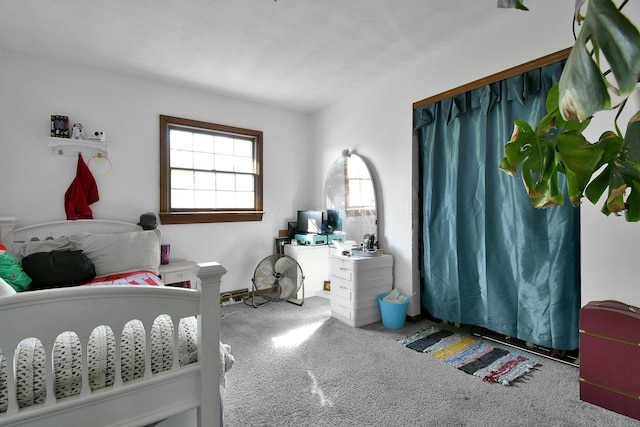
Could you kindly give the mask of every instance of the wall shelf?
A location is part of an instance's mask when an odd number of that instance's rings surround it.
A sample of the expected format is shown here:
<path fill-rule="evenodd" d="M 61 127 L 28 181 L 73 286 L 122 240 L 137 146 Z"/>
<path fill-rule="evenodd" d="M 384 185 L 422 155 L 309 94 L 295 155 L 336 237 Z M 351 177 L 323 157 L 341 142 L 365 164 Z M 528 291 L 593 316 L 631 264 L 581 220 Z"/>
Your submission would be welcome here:
<path fill-rule="evenodd" d="M 91 155 L 102 155 L 107 156 L 109 151 L 109 143 L 98 141 L 64 138 L 48 137 L 48 144 L 53 154 L 72 156 L 76 156 L 80 153 L 86 156 Z"/>

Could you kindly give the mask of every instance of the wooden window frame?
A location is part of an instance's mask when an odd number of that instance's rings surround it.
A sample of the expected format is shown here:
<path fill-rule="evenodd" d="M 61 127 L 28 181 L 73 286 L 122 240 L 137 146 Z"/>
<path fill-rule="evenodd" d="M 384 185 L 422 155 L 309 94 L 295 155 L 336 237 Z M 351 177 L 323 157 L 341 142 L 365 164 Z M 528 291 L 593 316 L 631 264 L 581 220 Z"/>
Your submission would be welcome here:
<path fill-rule="evenodd" d="M 161 223 L 170 224 L 211 223 L 261 221 L 263 214 L 263 175 L 262 171 L 263 153 L 263 132 L 259 131 L 200 121 L 165 115 L 160 115 L 160 210 L 159 215 Z M 199 210 L 172 210 L 170 206 L 170 193 L 171 189 L 169 173 L 170 173 L 169 130 L 170 126 L 207 130 L 211 131 L 244 136 L 253 138 L 255 142 L 256 181 L 255 186 L 255 209 L 221 209 Z"/>

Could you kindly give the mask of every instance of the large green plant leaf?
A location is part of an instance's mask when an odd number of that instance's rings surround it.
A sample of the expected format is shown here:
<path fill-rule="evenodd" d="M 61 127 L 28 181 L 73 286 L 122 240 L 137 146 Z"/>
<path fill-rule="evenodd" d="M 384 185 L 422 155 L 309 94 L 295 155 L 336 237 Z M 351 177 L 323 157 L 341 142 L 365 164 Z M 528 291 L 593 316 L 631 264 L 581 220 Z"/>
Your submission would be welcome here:
<path fill-rule="evenodd" d="M 505 148 L 505 155 L 499 167 L 515 177 L 519 170 L 533 206 L 542 208 L 562 204 L 563 200 L 558 185 L 559 174 L 566 174 L 568 194 L 573 205 L 578 205 L 583 194 L 595 205 L 603 194 L 608 193 L 601 211 L 606 214 L 625 212 L 628 221 L 640 221 L 640 111 L 630 120 L 624 138 L 616 123 L 626 100 L 612 108 L 620 109 L 614 121 L 615 131 L 604 131 L 598 142 L 591 144 L 582 136 L 594 112 L 612 109 L 610 91 L 624 97 L 634 90 L 640 71 L 640 32 L 618 9 L 612 0 L 589 0 L 586 17 L 582 17 L 580 11 L 586 0 L 575 0 L 575 20 L 583 25 L 565 66 L 559 84 L 550 91 L 547 100 L 547 114 L 535 127 L 521 120 L 515 122 L 513 135 Z M 505 1 L 505 7 L 525 8 L 520 1 Z M 603 62 L 611 69 L 603 72 Z M 605 78 L 610 71 L 615 79 Z"/>
<path fill-rule="evenodd" d="M 559 136 L 556 141 L 557 152 L 557 161 L 564 166 L 564 172 L 567 178 L 567 190 L 572 205 L 579 206 L 584 190 L 596 169 L 603 154 L 603 151 L 601 147 L 589 143 L 579 131 L 570 131 Z"/>
<path fill-rule="evenodd" d="M 595 205 L 602 195 L 607 189 L 609 185 L 609 179 L 614 162 L 620 150 L 623 140 L 619 135 L 611 131 L 606 131 L 601 135 L 599 140 L 596 144 L 600 146 L 603 152 L 600 162 L 596 167 L 596 170 L 600 169 L 603 165 L 607 165 L 589 184 L 585 190 L 585 197 Z M 606 202 L 603 208 L 603 212 L 607 215 L 611 213 L 606 207 Z"/>
<path fill-rule="evenodd" d="M 582 27 L 570 54 L 560 80 L 561 113 L 566 120 L 584 120 L 598 111 L 611 109 L 611 101 L 607 82 L 600 68 L 600 53 L 603 54 L 616 80 L 617 90 L 621 94 L 628 94 L 634 89 L 640 69 L 640 34 L 637 29 L 617 8 L 611 0 L 589 0 L 587 12 Z"/>
<path fill-rule="evenodd" d="M 628 209 L 626 218 L 630 221 L 636 221 L 640 220 L 640 208 L 638 204 L 640 184 L 640 112 L 632 117 L 629 123 L 620 149 L 615 159 L 611 165 L 611 172 L 609 180 L 609 194 L 606 206 L 608 210 L 614 213 L 618 213 Z"/>
<path fill-rule="evenodd" d="M 604 153 L 599 166 L 606 165 L 599 175 L 591 182 L 585 191 L 586 196 L 593 204 L 597 203 L 602 194 L 608 189 L 607 198 L 601 212 L 608 215 L 612 212 L 616 214 L 626 210 L 627 221 L 640 221 L 640 113 L 636 113 L 629 122 L 624 139 L 612 132 L 605 132 L 596 144 L 601 147 Z"/>
<path fill-rule="evenodd" d="M 526 121 L 516 119 L 511 140 L 505 145 L 505 155 L 500 164 L 500 168 L 514 177 L 519 171 L 533 207 L 541 208 L 562 205 L 564 201 L 563 194 L 559 186 L 559 174 L 566 174 L 568 193 L 571 203 L 578 206 L 584 190 L 600 163 L 605 149 L 597 145 L 590 144 L 581 133 L 588 126 L 589 120 L 582 122 L 575 120 L 567 121 L 562 118 L 558 105 L 558 85 L 553 85 L 547 96 L 546 106 L 548 113 L 540 121 L 534 130 Z"/>

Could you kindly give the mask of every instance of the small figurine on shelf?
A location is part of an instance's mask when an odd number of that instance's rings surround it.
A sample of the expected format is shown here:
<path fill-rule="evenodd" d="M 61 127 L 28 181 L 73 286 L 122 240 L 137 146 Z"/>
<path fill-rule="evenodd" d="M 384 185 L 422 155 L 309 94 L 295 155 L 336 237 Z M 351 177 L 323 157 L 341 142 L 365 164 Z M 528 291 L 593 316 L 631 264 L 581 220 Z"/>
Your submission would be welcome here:
<path fill-rule="evenodd" d="M 72 138 L 75 139 L 84 139 L 83 136 L 83 128 L 82 124 L 78 123 L 75 123 L 72 128 Z"/>

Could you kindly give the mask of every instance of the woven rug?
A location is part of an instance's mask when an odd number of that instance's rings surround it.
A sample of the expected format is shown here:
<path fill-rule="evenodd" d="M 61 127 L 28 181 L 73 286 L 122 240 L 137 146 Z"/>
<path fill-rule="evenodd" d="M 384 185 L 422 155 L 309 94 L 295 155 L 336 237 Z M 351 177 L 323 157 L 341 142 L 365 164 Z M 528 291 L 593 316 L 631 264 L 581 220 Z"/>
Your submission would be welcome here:
<path fill-rule="evenodd" d="M 416 351 L 427 353 L 451 366 L 469 374 L 479 377 L 484 381 L 509 385 L 514 381 L 521 378 L 535 368 L 538 364 L 538 358 L 526 352 L 515 349 L 508 349 L 492 345 L 486 341 L 459 334 L 446 330 L 433 327 L 429 327 L 410 337 L 400 340 L 401 345 Z"/>

